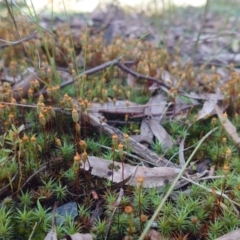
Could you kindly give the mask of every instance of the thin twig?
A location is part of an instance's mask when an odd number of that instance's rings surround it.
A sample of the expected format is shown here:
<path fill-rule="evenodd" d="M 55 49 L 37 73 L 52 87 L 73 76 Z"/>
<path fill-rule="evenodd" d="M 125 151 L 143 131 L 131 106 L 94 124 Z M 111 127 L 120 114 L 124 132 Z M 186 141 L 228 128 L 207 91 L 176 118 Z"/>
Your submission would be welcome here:
<path fill-rule="evenodd" d="M 5 43 L 7 44 L 0 45 L 0 49 L 1 49 L 11 46 L 15 46 L 19 44 L 29 40 L 32 39 L 37 32 L 38 31 L 34 31 L 34 32 L 30 34 L 30 35 L 26 37 L 21 39 L 18 41 L 13 42 L 1 39 L 0 40 L 1 41 Z"/>
<path fill-rule="evenodd" d="M 39 222 L 35 222 L 34 226 L 33 227 L 32 231 L 28 239 L 29 240 L 33 239 L 32 238 L 38 223 Z"/>
<path fill-rule="evenodd" d="M 149 80 L 153 82 L 157 83 L 161 86 L 165 88 L 162 89 L 167 92 L 168 92 L 167 90 L 171 89 L 171 87 L 167 85 L 160 80 L 156 78 L 148 76 L 143 75 L 129 68 L 123 64 L 119 61 L 116 64 L 116 66 L 120 68 L 121 70 L 130 74 L 138 79 L 144 79 Z"/>

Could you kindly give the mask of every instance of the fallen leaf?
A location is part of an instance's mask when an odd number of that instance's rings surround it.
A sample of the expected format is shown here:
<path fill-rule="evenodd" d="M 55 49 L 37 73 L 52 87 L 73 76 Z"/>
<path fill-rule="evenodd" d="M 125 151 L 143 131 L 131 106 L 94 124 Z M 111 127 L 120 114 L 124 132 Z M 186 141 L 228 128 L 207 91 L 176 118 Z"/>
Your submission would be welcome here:
<path fill-rule="evenodd" d="M 215 240 L 240 240 L 240 229 L 236 229 L 238 230 L 235 230 L 220 237 Z"/>
<path fill-rule="evenodd" d="M 144 113 L 146 117 L 150 117 L 156 119 L 161 120 L 163 115 L 165 112 L 166 105 L 167 103 L 166 99 L 163 95 L 159 94 L 156 95 L 151 97 L 147 103 L 145 108 Z"/>
<path fill-rule="evenodd" d="M 218 94 L 209 94 L 208 98 L 203 105 L 202 109 L 199 111 L 197 120 L 199 120 L 207 117 L 207 118 L 211 116 L 211 115 L 215 113 L 214 110 L 215 107 L 218 101 Z"/>
<path fill-rule="evenodd" d="M 137 185 L 137 176 L 142 176 L 144 179 L 144 187 L 160 187 L 165 185 L 166 180 L 171 181 L 178 175 L 181 169 L 169 167 L 157 167 L 149 168 L 141 166 L 133 166 L 129 164 L 114 162 L 114 169 L 108 167 L 113 164 L 113 161 L 103 159 L 93 156 L 89 156 L 89 163 L 92 168 L 91 173 L 92 175 L 107 179 L 114 182 L 118 182 L 122 181 L 123 176 L 126 178 L 132 176 L 126 184 L 128 185 L 135 186 Z M 85 165 L 85 170 L 89 170 L 89 164 Z M 84 168 L 82 165 L 81 168 Z M 123 170 L 123 174 L 122 173 Z"/>
<path fill-rule="evenodd" d="M 61 239 L 64 240 L 69 240 L 67 239 L 76 240 L 93 240 L 93 237 L 89 234 L 75 233 L 76 234 L 68 235 L 67 234 L 68 238 Z"/>
<path fill-rule="evenodd" d="M 141 122 L 140 130 L 140 134 L 143 136 L 148 136 L 148 138 L 152 140 L 154 135 L 153 134 L 149 125 L 146 119 L 144 117 Z"/>
<path fill-rule="evenodd" d="M 237 132 L 236 128 L 229 120 L 226 116 L 225 117 L 217 104 L 215 107 L 215 110 L 223 126 L 227 132 L 236 144 L 240 145 L 240 139 Z"/>
<path fill-rule="evenodd" d="M 154 229 L 150 229 L 147 235 L 148 237 L 148 239 L 153 240 L 159 240 L 163 239 L 163 235 L 155 230 Z"/>
<path fill-rule="evenodd" d="M 172 140 L 170 136 L 164 128 L 159 124 L 157 120 L 153 119 L 150 119 L 149 121 L 149 125 L 154 135 L 163 146 L 167 148 L 171 148 L 173 145 L 173 144 Z"/>

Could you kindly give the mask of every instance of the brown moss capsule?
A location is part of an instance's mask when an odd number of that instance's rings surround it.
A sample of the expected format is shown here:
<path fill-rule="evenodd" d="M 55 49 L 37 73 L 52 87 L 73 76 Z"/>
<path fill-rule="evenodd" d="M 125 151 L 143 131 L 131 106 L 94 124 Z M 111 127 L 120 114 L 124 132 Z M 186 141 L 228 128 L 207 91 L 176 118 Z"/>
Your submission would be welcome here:
<path fill-rule="evenodd" d="M 75 123 L 77 123 L 79 119 L 79 115 L 75 107 L 74 107 L 72 111 L 72 118 Z"/>
<path fill-rule="evenodd" d="M 85 150 L 82 154 L 82 159 L 84 163 L 87 161 L 88 157 L 88 155 L 86 151 Z"/>
<path fill-rule="evenodd" d="M 117 148 L 118 144 L 118 138 L 117 134 L 113 134 L 112 137 L 112 144 L 115 149 Z"/>
<path fill-rule="evenodd" d="M 226 163 L 223 167 L 223 170 L 224 174 L 228 174 L 229 172 L 229 167 Z"/>
<path fill-rule="evenodd" d="M 199 220 L 196 216 L 192 216 L 191 219 L 191 221 L 194 225 L 195 223 L 196 225 Z"/>
<path fill-rule="evenodd" d="M 23 143 L 27 143 L 29 140 L 28 136 L 24 133 L 24 137 L 23 135 L 22 140 Z"/>
<path fill-rule="evenodd" d="M 137 179 L 138 184 L 141 185 L 143 184 L 144 180 L 145 179 L 141 176 L 138 176 Z"/>
<path fill-rule="evenodd" d="M 147 221 L 148 218 L 149 217 L 143 214 L 141 214 L 140 219 L 142 223 L 143 221 L 143 223 Z"/>
<path fill-rule="evenodd" d="M 55 142 L 58 147 L 61 147 L 62 145 L 61 140 L 59 138 L 55 138 Z"/>
<path fill-rule="evenodd" d="M 79 122 L 78 124 L 77 122 L 75 125 L 75 131 L 78 133 L 80 133 L 80 128 L 81 130 L 80 126 Z"/>
<path fill-rule="evenodd" d="M 225 152 L 225 156 L 227 160 L 228 159 L 231 158 L 232 152 L 230 148 L 227 148 Z"/>
<path fill-rule="evenodd" d="M 133 207 L 128 205 L 128 207 L 127 205 L 124 209 L 124 212 L 127 214 L 132 214 L 133 212 Z"/>
<path fill-rule="evenodd" d="M 30 88 L 28 91 L 28 96 L 31 100 L 33 97 L 33 90 Z"/>
<path fill-rule="evenodd" d="M 36 142 L 36 138 L 34 134 L 30 139 L 31 143 L 35 143 Z"/>
<path fill-rule="evenodd" d="M 74 163 L 79 163 L 81 160 L 81 158 L 79 154 L 78 153 L 77 151 L 76 154 L 74 157 Z"/>
<path fill-rule="evenodd" d="M 39 115 L 39 121 L 42 126 L 45 126 L 46 124 L 46 120 L 43 114 L 41 112 Z"/>
<path fill-rule="evenodd" d="M 79 143 L 80 146 L 83 151 L 86 151 L 87 147 L 87 145 L 85 141 L 81 140 Z"/>
<path fill-rule="evenodd" d="M 13 123 L 14 119 L 14 113 L 11 112 L 8 117 L 10 123 Z"/>
<path fill-rule="evenodd" d="M 123 148 L 123 144 L 119 143 L 118 145 L 118 149 L 120 157 L 122 158 L 124 153 Z"/>

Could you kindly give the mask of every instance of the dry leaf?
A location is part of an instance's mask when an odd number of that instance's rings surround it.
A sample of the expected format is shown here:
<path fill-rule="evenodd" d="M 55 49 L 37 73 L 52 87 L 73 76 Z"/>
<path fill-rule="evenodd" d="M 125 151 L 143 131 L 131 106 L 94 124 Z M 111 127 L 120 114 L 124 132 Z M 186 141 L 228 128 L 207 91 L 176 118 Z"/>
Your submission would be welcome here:
<path fill-rule="evenodd" d="M 48 233 L 44 239 L 45 240 L 59 240 L 57 238 L 56 227 L 53 228 L 52 227 L 49 233 Z"/>
<path fill-rule="evenodd" d="M 149 117 L 153 117 L 154 119 L 158 119 L 160 121 L 162 119 L 162 115 L 164 114 L 167 102 L 164 96 L 160 94 L 158 94 L 156 95 L 151 97 L 146 105 L 144 112 L 145 116 Z"/>
<path fill-rule="evenodd" d="M 89 161 L 92 168 L 91 174 L 99 177 L 107 179 L 114 182 L 121 182 L 124 175 L 124 179 L 129 178 L 127 177 L 132 176 L 130 180 L 125 184 L 135 186 L 137 185 L 137 177 L 141 175 L 144 179 L 144 187 L 160 187 L 165 185 L 165 180 L 171 181 L 178 175 L 181 169 L 168 167 L 159 167 L 149 168 L 141 166 L 132 166 L 128 164 L 124 164 L 124 170 L 122 167 L 122 163 L 114 162 L 114 170 L 109 168 L 113 163 L 113 161 L 103 159 L 93 156 L 89 156 Z M 85 170 L 89 170 L 89 164 L 85 165 Z M 122 169 L 125 172 L 122 175 Z M 84 168 L 82 165 L 81 168 Z"/>
<path fill-rule="evenodd" d="M 68 235 L 68 237 L 70 237 L 71 240 L 93 240 L 93 237 L 89 234 L 75 233 L 76 234 Z M 65 240 L 69 239 L 69 238 L 65 238 L 61 240 Z"/>
<path fill-rule="evenodd" d="M 157 120 L 153 119 L 151 119 L 147 122 L 149 122 L 149 125 L 154 135 L 163 146 L 167 148 L 171 148 L 173 145 L 173 144 L 172 140 L 170 136 L 164 128 L 159 124 Z"/>
<path fill-rule="evenodd" d="M 240 229 L 236 229 L 238 230 L 235 230 L 220 237 L 215 240 L 240 240 Z"/>
<path fill-rule="evenodd" d="M 207 118 L 211 116 L 213 113 L 214 115 L 214 109 L 218 101 L 218 94 L 209 94 L 208 98 L 203 105 L 202 109 L 199 111 L 197 120 L 199 120 L 207 117 Z"/>
<path fill-rule="evenodd" d="M 227 117 L 223 115 L 222 111 L 220 110 L 219 106 L 216 105 L 215 108 L 215 110 L 223 126 L 227 132 L 236 144 L 240 145 L 240 139 L 236 130 L 236 127 L 231 123 Z"/>
<path fill-rule="evenodd" d="M 140 134 L 143 136 L 148 136 L 149 139 L 153 139 L 153 135 L 154 136 L 152 132 L 148 123 L 144 117 L 141 122 L 140 130 Z"/>
<path fill-rule="evenodd" d="M 150 229 L 147 235 L 148 237 L 148 239 L 153 240 L 159 240 L 163 239 L 163 235 L 155 230 L 154 229 Z"/>

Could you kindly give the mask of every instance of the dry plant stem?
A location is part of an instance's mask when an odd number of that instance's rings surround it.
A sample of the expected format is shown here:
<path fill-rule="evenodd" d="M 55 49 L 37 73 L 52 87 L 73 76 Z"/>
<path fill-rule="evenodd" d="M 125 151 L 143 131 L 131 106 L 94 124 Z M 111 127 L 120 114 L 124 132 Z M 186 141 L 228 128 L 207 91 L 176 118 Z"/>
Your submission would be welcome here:
<path fill-rule="evenodd" d="M 31 240 L 33 236 L 38 223 L 39 222 L 35 222 L 34 226 L 33 227 L 32 231 L 28 239 L 29 240 Z"/>
<path fill-rule="evenodd" d="M 147 224 L 144 230 L 139 238 L 139 240 L 144 240 L 154 220 L 155 220 L 163 206 L 166 201 L 170 195 L 178 181 L 182 176 L 185 170 L 195 154 L 201 145 L 212 133 L 218 129 L 218 127 L 216 127 L 210 131 L 204 136 L 202 138 L 198 143 L 198 144 L 192 153 L 189 157 L 181 171 L 171 185 L 169 189 L 163 198 L 157 209 L 155 211 L 151 218 Z"/>

